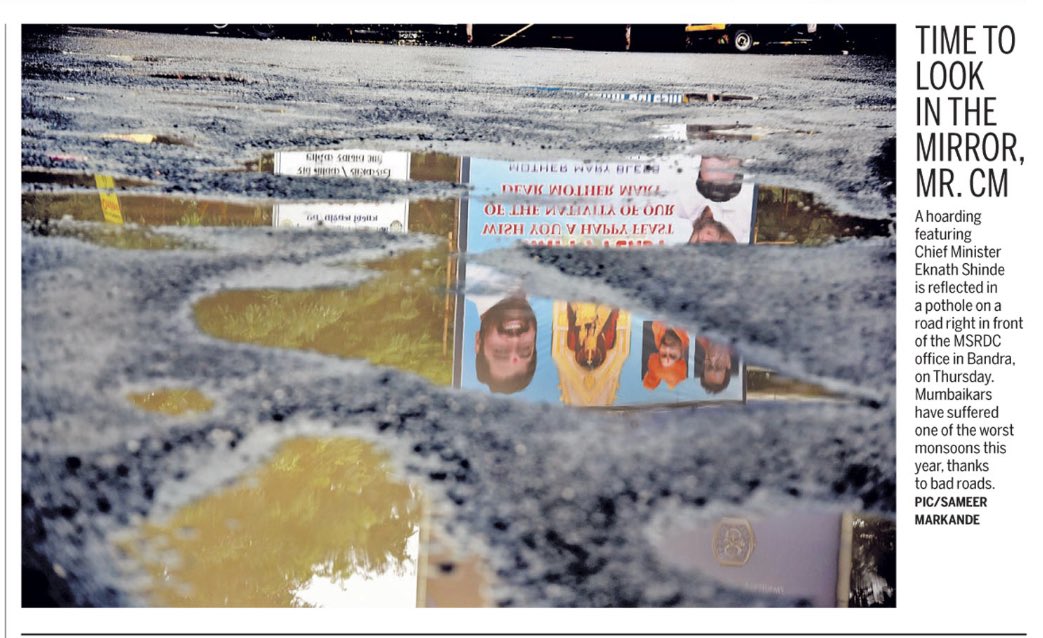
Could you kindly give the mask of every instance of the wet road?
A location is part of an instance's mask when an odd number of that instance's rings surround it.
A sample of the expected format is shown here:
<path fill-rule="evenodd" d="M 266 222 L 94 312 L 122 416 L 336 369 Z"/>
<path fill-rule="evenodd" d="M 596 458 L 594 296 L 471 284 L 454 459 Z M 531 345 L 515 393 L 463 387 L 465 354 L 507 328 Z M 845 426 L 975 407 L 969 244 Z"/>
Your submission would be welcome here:
<path fill-rule="evenodd" d="M 93 171 L 157 181 L 157 189 L 180 192 L 293 197 L 388 197 L 388 191 L 370 192 L 364 183 L 331 193 L 317 180 L 244 180 L 221 171 L 255 159 L 264 150 L 310 149 L 366 142 L 366 148 L 418 151 L 427 150 L 499 159 L 619 159 L 637 154 L 662 155 L 676 146 L 671 140 L 652 138 L 657 126 L 679 124 L 749 126 L 761 137 L 755 142 L 724 137 L 697 141 L 694 152 L 747 158 L 762 179 L 818 193 L 826 202 L 848 212 L 886 218 L 893 207 L 894 59 L 863 56 L 633 54 L 537 50 L 504 50 L 338 44 L 329 42 L 261 41 L 73 29 L 61 40 L 26 36 L 23 72 L 25 94 L 23 164 Z M 709 93 L 755 97 L 751 101 L 679 104 L 614 103 L 607 97 L 622 93 L 663 95 Z M 158 137 L 145 147 L 105 136 L 141 133 Z M 572 92 L 546 91 L 536 87 L 573 87 Z"/>
<path fill-rule="evenodd" d="M 843 605 L 886 604 L 894 601 L 894 249 L 891 239 L 894 114 L 893 62 L 873 57 L 687 55 L 475 50 L 224 39 L 73 29 L 61 35 L 26 35 L 23 68 L 23 559 L 32 602 L 83 605 Z M 619 96 L 683 95 L 682 103 L 648 103 Z M 707 103 L 706 93 L 756 98 Z M 796 573 L 792 560 L 818 557 Z"/>

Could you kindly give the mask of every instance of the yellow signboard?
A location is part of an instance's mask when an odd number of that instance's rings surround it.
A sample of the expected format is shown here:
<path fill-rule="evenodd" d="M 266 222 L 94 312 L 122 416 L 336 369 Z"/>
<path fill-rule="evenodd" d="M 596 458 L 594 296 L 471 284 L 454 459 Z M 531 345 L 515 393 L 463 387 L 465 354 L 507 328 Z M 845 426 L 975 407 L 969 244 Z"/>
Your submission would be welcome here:
<path fill-rule="evenodd" d="M 116 224 L 124 224 L 118 199 L 114 191 L 115 185 L 113 177 L 99 174 L 94 176 L 98 190 L 101 203 L 101 207 L 105 222 Z"/>
<path fill-rule="evenodd" d="M 686 32 L 722 31 L 726 29 L 726 24 L 720 23 L 715 23 L 711 24 L 690 24 L 685 27 Z"/>

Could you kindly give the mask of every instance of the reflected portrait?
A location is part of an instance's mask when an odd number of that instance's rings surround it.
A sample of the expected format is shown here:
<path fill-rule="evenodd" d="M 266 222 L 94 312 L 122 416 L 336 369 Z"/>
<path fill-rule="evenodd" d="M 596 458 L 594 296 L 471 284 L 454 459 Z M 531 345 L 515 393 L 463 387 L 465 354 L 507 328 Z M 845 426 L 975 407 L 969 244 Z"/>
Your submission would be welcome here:
<path fill-rule="evenodd" d="M 693 223 L 693 230 L 688 242 L 690 244 L 726 243 L 731 244 L 737 243 L 733 233 L 722 223 L 716 220 L 710 206 L 705 206 L 700 215 Z"/>
<path fill-rule="evenodd" d="M 716 394 L 725 390 L 729 385 L 733 377 L 737 376 L 740 368 L 739 358 L 731 346 L 712 341 L 704 337 L 697 337 L 695 341 L 694 366 L 694 376 L 698 377 L 703 388 L 710 394 Z"/>
<path fill-rule="evenodd" d="M 475 367 L 477 379 L 495 393 L 509 394 L 521 391 L 531 383 L 537 364 L 536 342 L 537 324 L 536 316 L 523 294 L 513 294 L 497 302 L 482 313 L 479 330 L 475 333 Z"/>
<path fill-rule="evenodd" d="M 736 197 L 742 189 L 743 179 L 741 160 L 734 158 L 728 158 L 709 156 L 704 156 L 701 158 L 696 185 L 697 191 L 704 197 L 713 202 L 726 202 Z"/>
<path fill-rule="evenodd" d="M 688 377 L 689 338 L 688 333 L 680 328 L 672 327 L 658 321 L 647 321 L 643 323 L 642 340 L 642 381 L 645 388 L 652 390 L 664 383 L 671 390 Z"/>

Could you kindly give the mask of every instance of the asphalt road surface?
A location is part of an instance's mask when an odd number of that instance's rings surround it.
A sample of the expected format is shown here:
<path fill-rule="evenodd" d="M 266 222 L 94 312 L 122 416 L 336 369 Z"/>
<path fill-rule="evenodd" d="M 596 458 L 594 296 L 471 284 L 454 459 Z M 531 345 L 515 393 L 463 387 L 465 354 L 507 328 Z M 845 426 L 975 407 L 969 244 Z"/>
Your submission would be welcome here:
<path fill-rule="evenodd" d="M 368 147 L 412 151 L 435 150 L 458 155 L 507 159 L 611 159 L 669 151 L 672 142 L 653 138 L 657 126 L 679 124 L 751 126 L 762 135 L 755 141 L 704 140 L 693 145 L 691 152 L 742 157 L 762 180 L 816 192 L 842 211 L 886 218 L 893 213 L 894 59 L 866 56 L 664 54 L 408 47 L 294 41 L 234 39 L 72 29 L 61 39 L 27 34 L 23 42 L 24 165 L 102 171 L 162 181 L 163 190 L 259 197 L 323 195 L 315 184 L 279 182 L 254 189 L 234 178 L 218 179 L 210 171 L 241 165 L 267 150 L 314 149 L 364 141 Z M 755 100 L 683 105 L 624 103 L 534 88 L 573 88 L 594 93 L 707 94 L 749 97 Z M 105 133 L 149 133 L 184 142 L 140 151 L 100 138 Z"/>

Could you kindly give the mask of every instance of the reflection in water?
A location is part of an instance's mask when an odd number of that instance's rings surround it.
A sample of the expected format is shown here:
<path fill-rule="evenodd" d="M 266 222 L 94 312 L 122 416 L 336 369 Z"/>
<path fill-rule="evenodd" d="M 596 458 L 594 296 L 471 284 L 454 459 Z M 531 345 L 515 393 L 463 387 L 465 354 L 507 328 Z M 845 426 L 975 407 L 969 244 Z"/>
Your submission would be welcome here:
<path fill-rule="evenodd" d="M 495 271 L 472 263 L 467 270 L 468 291 L 461 294 L 448 291 L 459 285 L 456 260 L 444 246 L 411 252 L 367 264 L 382 275 L 355 287 L 293 291 L 270 289 L 222 291 L 201 299 L 194 308 L 196 322 L 205 333 L 224 339 L 276 347 L 311 350 L 342 357 L 359 359 L 417 374 L 438 384 L 515 396 L 523 400 L 586 407 L 632 408 L 706 405 L 754 400 L 840 400 L 844 398 L 814 384 L 795 380 L 761 368 L 749 368 L 731 346 L 623 309 L 578 301 L 529 297 L 513 282 L 498 281 Z"/>
<path fill-rule="evenodd" d="M 807 400 L 822 401 L 843 399 L 843 395 L 832 392 L 820 386 L 783 375 L 771 370 L 754 366 L 748 366 L 746 370 L 747 397 L 749 401 L 760 400 L 785 400 L 790 401 Z"/>
<path fill-rule="evenodd" d="M 27 232 L 37 236 L 69 237 L 110 248 L 129 250 L 161 250 L 190 249 L 195 247 L 190 241 L 155 233 L 146 228 L 130 227 L 114 224 L 86 224 L 55 222 L 47 219 L 41 220 L 34 219 L 27 225 Z M 99 199 L 94 195 L 95 202 Z"/>
<path fill-rule="evenodd" d="M 22 169 L 22 182 L 34 184 L 50 184 L 62 186 L 69 186 L 91 188 L 96 188 L 96 178 L 93 174 L 76 173 L 35 169 Z M 135 187 L 144 187 L 153 183 L 143 179 L 123 177 L 113 177 L 113 183 L 115 188 L 123 189 Z"/>
<path fill-rule="evenodd" d="M 370 265 L 386 274 L 349 289 L 279 290 L 228 290 L 202 299 L 195 306 L 195 320 L 202 331 L 220 338 L 269 346 L 311 350 L 342 357 L 366 359 L 376 364 L 394 367 L 416 373 L 438 384 L 449 385 L 452 378 L 452 338 L 455 298 L 446 292 L 446 281 L 453 268 L 444 248 L 410 252 Z"/>
<path fill-rule="evenodd" d="M 623 365 L 630 353 L 630 313 L 600 304 L 556 301 L 552 313 L 552 353 L 558 372 L 562 403 L 566 405 L 587 406 L 610 406 L 615 404 Z"/>
<path fill-rule="evenodd" d="M 662 381 L 671 389 L 688 378 L 688 362 L 689 337 L 687 332 L 681 328 L 668 326 L 659 321 L 644 322 L 642 361 L 644 361 L 642 380 L 645 387 L 651 390 L 657 388 Z"/>
<path fill-rule="evenodd" d="M 743 401 L 743 362 L 731 348 L 700 336 L 682 353 L 671 345 L 673 337 L 689 339 L 687 332 L 673 328 L 659 345 L 645 338 L 632 344 L 631 332 L 654 322 L 621 309 L 578 301 L 529 297 L 513 283 L 499 282 L 494 270 L 471 264 L 466 279 L 478 285 L 478 292 L 453 293 L 448 290 L 464 282 L 453 280 L 457 260 L 444 247 L 410 252 L 368 264 L 383 275 L 353 288 L 318 289 L 299 291 L 273 289 L 221 291 L 198 301 L 193 311 L 200 330 L 219 338 L 262 345 L 310 350 L 348 358 L 356 358 L 418 374 L 438 384 L 517 396 L 528 401 L 586 407 L 674 406 Z M 653 378 L 665 379 L 666 383 L 652 383 Z"/>
<path fill-rule="evenodd" d="M 525 162 L 454 157 L 442 154 L 343 149 L 269 154 L 248 166 L 250 170 L 336 179 L 346 177 L 471 183 L 468 199 L 357 203 L 314 202 L 265 205 L 118 194 L 120 215 L 128 222 L 149 224 L 318 226 L 422 232 L 445 238 L 442 248 L 371 264 L 385 276 L 356 288 L 292 291 L 230 290 L 198 303 L 195 316 L 202 330 L 225 339 L 360 358 L 420 374 L 434 382 L 571 405 L 598 406 L 668 405 L 744 400 L 743 369 L 738 355 L 700 335 L 691 335 L 683 359 L 671 337 L 665 347 L 654 337 L 630 348 L 631 331 L 656 318 L 633 323 L 624 312 L 619 346 L 613 348 L 617 317 L 594 330 L 569 325 L 568 307 L 583 308 L 582 300 L 567 300 L 564 314 L 555 312 L 552 300 L 527 299 L 525 309 L 508 309 L 510 299 L 525 299 L 524 290 L 496 296 L 469 292 L 482 275 L 478 267 L 469 268 L 465 278 L 452 251 L 481 252 L 522 240 L 533 244 L 635 246 L 682 243 L 816 244 L 844 237 L 890 234 L 890 222 L 838 216 L 807 192 L 753 184 L 738 158 L 683 156 L 600 162 L 566 160 Z M 28 194 L 23 197 L 23 218 L 30 220 L 70 215 L 86 220 L 105 219 L 104 195 Z M 127 242 L 138 234 L 103 234 Z M 446 292 L 455 287 L 469 289 L 463 296 Z"/>
<path fill-rule="evenodd" d="M 444 240 L 435 248 L 398 255 L 367 265 L 380 275 L 351 289 L 229 290 L 201 299 L 193 309 L 200 330 L 224 339 L 360 359 L 418 374 L 438 384 L 514 395 L 521 399 L 584 407 L 644 408 L 744 402 L 748 399 L 837 399 L 823 388 L 748 366 L 731 347 L 650 317 L 580 299 L 549 299 L 530 296 L 513 281 L 485 287 L 497 274 L 471 263 L 464 272 L 454 251 L 478 253 L 521 241 L 538 245 L 638 246 L 693 243 L 818 244 L 843 238 L 890 235 L 890 222 L 837 215 L 808 192 L 754 184 L 735 158 L 681 157 L 602 162 L 518 162 L 438 155 L 347 150 L 265 156 L 247 169 L 310 177 L 467 182 L 474 189 L 465 200 L 417 200 L 388 203 L 291 202 L 260 204 L 142 195 L 118 189 L 141 185 L 127 180 L 29 175 L 35 181 L 98 188 L 96 193 L 23 193 L 21 215 L 35 234 L 77 235 L 106 245 L 130 248 L 178 248 L 186 245 L 127 224 L 193 226 L 318 226 L 428 233 Z M 171 606 L 484 605 L 482 561 L 426 547 L 421 530 L 421 501 L 415 488 L 390 477 L 385 456 L 359 440 L 292 440 L 264 467 L 233 486 L 182 508 L 164 523 L 148 522 L 123 549 L 142 563 L 152 580 L 146 596 L 154 604 Z M 694 543 L 689 535 L 678 540 L 675 557 L 694 550 L 693 565 L 719 557 L 708 569 L 747 569 L 740 581 L 725 581 L 757 591 L 811 596 L 822 605 L 839 591 L 837 559 L 850 547 L 849 605 L 894 603 L 893 577 L 884 576 L 894 552 L 879 551 L 870 525 L 839 539 L 827 524 L 818 544 L 802 525 L 798 543 L 760 520 L 749 529 L 734 520 L 730 529 Z M 128 396 L 139 408 L 173 414 L 212 409 L 212 401 L 192 389 L 157 391 Z M 833 557 L 828 567 L 816 562 L 828 545 Z M 59 224 L 65 216 L 88 224 Z"/>
<path fill-rule="evenodd" d="M 889 220 L 864 218 L 837 214 L 811 193 L 794 189 L 763 185 L 758 188 L 757 211 L 754 244 L 792 244 L 815 245 L 846 238 L 857 237 L 861 238 L 887 236 L 891 235 L 893 222 Z"/>
<path fill-rule="evenodd" d="M 168 135 L 147 133 L 108 133 L 100 135 L 104 139 L 114 140 L 139 144 L 155 144 L 178 145 L 190 145 L 188 141 L 180 138 Z"/>
<path fill-rule="evenodd" d="M 247 164 L 247 170 L 321 179 L 329 183 L 343 178 L 400 181 L 427 181 L 470 184 L 472 193 L 462 200 L 400 200 L 392 202 L 359 202 L 313 201 L 246 204 L 217 200 L 152 196 L 125 191 L 138 183 L 116 177 L 107 188 L 95 183 L 95 176 L 25 171 L 22 177 L 28 181 L 62 183 L 100 189 L 98 193 L 24 193 L 22 205 L 23 220 L 70 217 L 87 221 L 104 221 L 107 200 L 117 205 L 124 223 L 193 226 L 316 226 L 434 233 L 448 238 L 451 245 L 471 254 L 521 241 L 538 245 L 641 246 L 686 243 L 818 244 L 846 237 L 885 236 L 891 234 L 891 222 L 839 215 L 808 192 L 754 183 L 738 158 L 683 155 L 601 162 L 571 160 L 518 161 L 455 157 L 443 154 L 346 149 L 325 151 L 274 153 Z"/>
<path fill-rule="evenodd" d="M 125 223 L 165 226 L 269 226 L 272 222 L 272 206 L 259 204 L 244 204 L 225 201 L 137 194 L 117 193 L 120 209 Z M 103 222 L 104 218 L 98 195 L 90 193 L 24 193 L 22 197 L 22 219 L 26 221 L 33 220 L 54 220 L 70 217 L 75 220 Z"/>
<path fill-rule="evenodd" d="M 214 402 L 198 390 L 189 388 L 176 389 L 170 388 L 138 393 L 131 393 L 126 396 L 133 404 L 144 410 L 161 413 L 173 416 L 196 412 L 208 412 L 213 408 Z"/>
<path fill-rule="evenodd" d="M 553 299 L 527 295 L 519 285 L 486 266 L 469 263 L 466 273 L 466 289 L 460 300 L 453 386 L 490 392 L 511 394 L 526 401 L 584 407 L 635 409 L 651 407 L 690 406 L 744 401 L 743 360 L 729 347 L 629 310 L 579 299 Z M 717 374 L 715 383 L 705 382 Z"/>
<path fill-rule="evenodd" d="M 663 560 L 676 567 L 700 572 L 731 586 L 752 592 L 772 594 L 805 601 L 817 607 L 849 607 L 895 606 L 895 527 L 893 519 L 880 516 L 828 510 L 809 510 L 762 515 L 746 514 L 724 516 L 709 524 L 680 525 L 662 533 L 655 546 Z"/>
<path fill-rule="evenodd" d="M 297 439 L 284 444 L 267 465 L 235 485 L 182 508 L 164 522 L 148 522 L 138 530 L 138 539 L 122 544 L 123 549 L 143 563 L 152 580 L 147 596 L 152 604 L 167 606 L 200 606 L 265 607 L 362 602 L 369 607 L 380 603 L 413 606 L 415 599 L 421 500 L 414 488 L 393 478 L 387 465 L 387 456 L 367 443 L 349 439 Z"/>
<path fill-rule="evenodd" d="M 724 392 L 738 373 L 740 368 L 740 360 L 736 352 L 729 345 L 715 342 L 705 337 L 700 336 L 695 339 L 694 369 L 696 378 L 698 377 L 702 386 L 708 393 L 715 394 Z"/>
<path fill-rule="evenodd" d="M 844 607 L 896 607 L 896 528 L 894 520 L 887 517 L 846 512 L 842 521 L 841 554 L 841 568 L 838 586 L 838 605 Z"/>
<path fill-rule="evenodd" d="M 441 608 L 473 608 L 491 606 L 488 591 L 492 578 L 484 560 L 475 555 L 467 555 L 457 558 L 455 552 L 441 543 L 436 534 L 432 532 L 426 542 L 427 556 L 422 565 L 423 577 L 420 584 L 423 593 L 418 597 L 424 607 Z"/>
<path fill-rule="evenodd" d="M 683 105 L 695 103 L 706 103 L 744 101 L 755 100 L 753 96 L 734 94 L 706 92 L 692 92 L 664 93 L 633 91 L 600 92 L 556 87 L 533 87 L 536 91 L 556 93 L 600 101 L 615 101 L 678 105 Z"/>
<path fill-rule="evenodd" d="M 522 290 L 512 290 L 502 299 L 490 305 L 484 302 L 485 296 L 481 296 L 480 325 L 475 334 L 475 360 L 474 367 L 477 379 L 495 393 L 510 394 L 526 388 L 534 376 L 538 362 L 536 345 L 537 327 L 537 318 Z"/>

